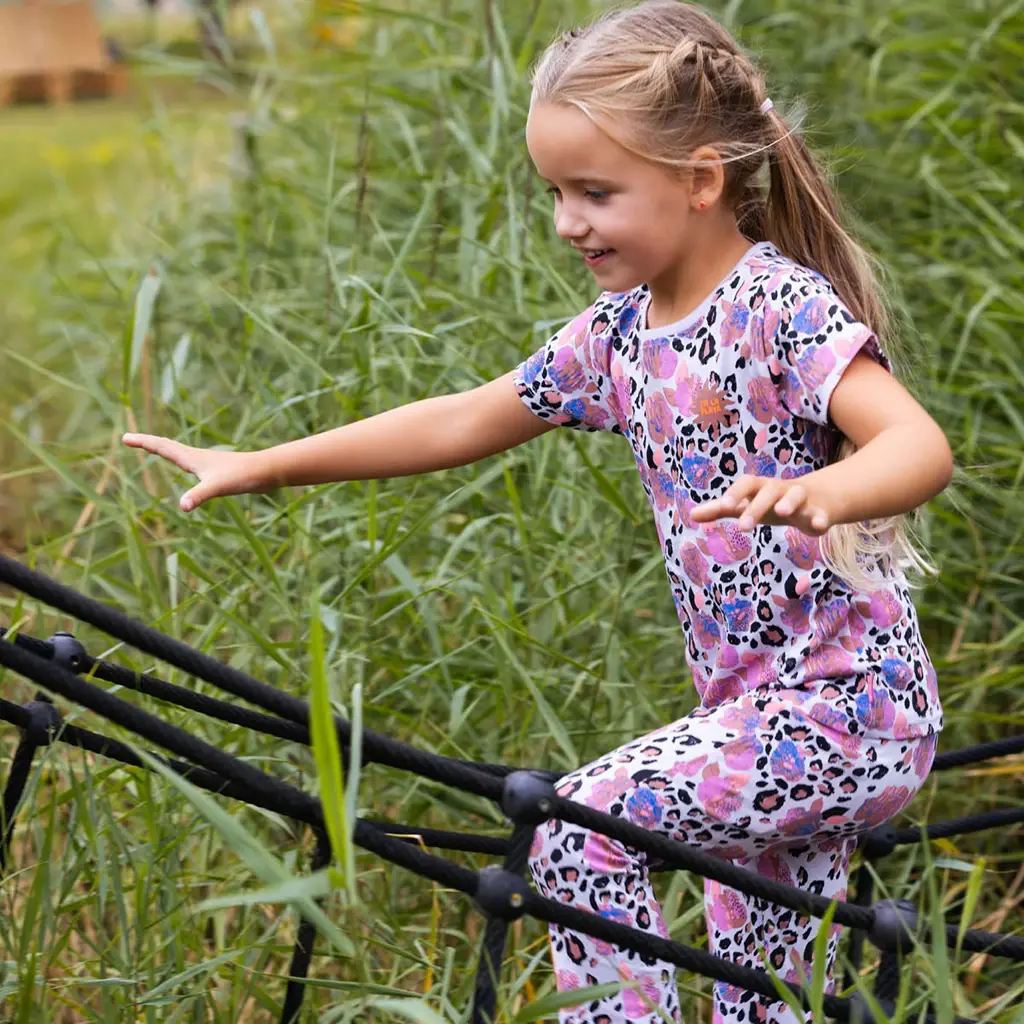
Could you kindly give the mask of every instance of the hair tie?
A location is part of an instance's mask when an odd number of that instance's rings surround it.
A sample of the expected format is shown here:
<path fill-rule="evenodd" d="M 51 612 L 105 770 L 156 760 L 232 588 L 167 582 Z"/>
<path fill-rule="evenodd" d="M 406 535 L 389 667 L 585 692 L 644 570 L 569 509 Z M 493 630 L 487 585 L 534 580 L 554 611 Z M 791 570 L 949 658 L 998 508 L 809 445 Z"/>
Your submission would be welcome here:
<path fill-rule="evenodd" d="M 760 107 L 761 114 L 766 114 L 773 109 L 774 105 L 771 98 L 766 98 Z"/>

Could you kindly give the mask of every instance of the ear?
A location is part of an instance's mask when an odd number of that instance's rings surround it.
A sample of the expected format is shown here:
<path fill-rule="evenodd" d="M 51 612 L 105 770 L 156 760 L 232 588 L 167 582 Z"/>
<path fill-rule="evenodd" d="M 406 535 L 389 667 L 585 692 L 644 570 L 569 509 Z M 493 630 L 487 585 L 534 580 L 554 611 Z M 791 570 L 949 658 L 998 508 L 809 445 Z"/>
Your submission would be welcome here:
<path fill-rule="evenodd" d="M 700 146 L 691 155 L 691 203 L 694 208 L 710 208 L 721 199 L 725 186 L 725 171 L 722 154 L 712 146 Z"/>

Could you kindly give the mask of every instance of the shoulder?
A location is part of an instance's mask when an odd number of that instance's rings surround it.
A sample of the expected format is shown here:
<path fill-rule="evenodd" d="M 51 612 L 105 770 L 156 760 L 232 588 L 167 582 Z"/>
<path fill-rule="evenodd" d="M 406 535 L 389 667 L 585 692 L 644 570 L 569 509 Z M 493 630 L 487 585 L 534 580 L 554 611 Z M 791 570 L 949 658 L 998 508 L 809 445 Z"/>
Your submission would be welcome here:
<path fill-rule="evenodd" d="M 784 255 L 772 246 L 764 256 L 753 262 L 750 269 L 751 283 L 765 305 L 779 311 L 795 311 L 808 302 L 818 299 L 831 299 L 838 302 L 838 296 L 828 279 L 812 269 L 799 263 Z"/>
<path fill-rule="evenodd" d="M 773 342 L 787 346 L 794 345 L 798 348 L 821 345 L 835 338 L 845 345 L 854 338 L 861 344 L 874 336 L 869 328 L 859 322 L 840 297 L 829 280 L 814 270 L 779 254 L 766 260 L 760 278 L 755 301 L 760 305 L 761 340 L 770 347 Z"/>
<path fill-rule="evenodd" d="M 552 338 L 554 344 L 581 344 L 585 341 L 603 338 L 611 338 L 614 333 L 626 334 L 635 326 L 643 299 L 647 292 L 646 284 L 626 292 L 602 292 L 591 305 L 563 325 Z"/>
<path fill-rule="evenodd" d="M 798 330 L 812 327 L 811 322 L 819 315 L 839 316 L 848 322 L 853 319 L 831 282 L 820 273 L 779 254 L 765 261 L 762 286 L 763 300 L 767 308 L 774 310 L 779 314 L 784 325 L 791 325 Z"/>
<path fill-rule="evenodd" d="M 641 311 L 648 292 L 647 285 L 642 285 L 624 292 L 603 292 L 591 308 L 592 314 L 590 326 L 592 335 L 610 337 L 616 333 L 622 336 L 626 336 L 637 327 Z"/>
<path fill-rule="evenodd" d="M 612 350 L 619 336 L 628 333 L 638 318 L 639 302 L 646 290 L 646 286 L 625 293 L 602 292 L 593 304 L 562 325 L 548 340 L 546 344 L 524 363 L 524 379 L 531 383 L 546 366 L 556 376 L 575 379 L 576 375 L 588 373 L 599 383 L 609 374 Z"/>

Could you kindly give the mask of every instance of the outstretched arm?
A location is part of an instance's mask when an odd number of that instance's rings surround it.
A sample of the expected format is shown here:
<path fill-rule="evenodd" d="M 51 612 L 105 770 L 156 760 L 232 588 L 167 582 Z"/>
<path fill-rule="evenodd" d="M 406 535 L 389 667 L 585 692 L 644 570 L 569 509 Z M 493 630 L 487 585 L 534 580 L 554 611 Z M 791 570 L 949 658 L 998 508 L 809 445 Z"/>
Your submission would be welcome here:
<path fill-rule="evenodd" d="M 257 493 L 283 486 L 415 475 L 468 464 L 523 443 L 554 427 L 532 414 L 519 399 L 510 373 L 479 387 L 465 392 L 422 400 L 322 433 L 256 452 L 226 452 L 187 446 L 168 438 L 144 434 L 125 434 L 123 443 L 151 452 L 198 476 L 200 482 L 180 498 L 181 508 L 186 512 L 215 497 L 245 493 Z"/>
<path fill-rule="evenodd" d="M 848 458 L 793 480 L 743 476 L 721 498 L 704 503 L 690 512 L 695 522 L 738 517 L 740 530 L 751 530 L 759 523 L 775 525 L 790 524 L 811 535 L 822 535 L 833 525 L 879 519 L 913 510 L 941 492 L 949 484 L 953 469 L 952 453 L 941 428 L 893 376 L 865 354 L 856 355 L 832 393 L 828 414 L 837 428 L 859 448 Z"/>

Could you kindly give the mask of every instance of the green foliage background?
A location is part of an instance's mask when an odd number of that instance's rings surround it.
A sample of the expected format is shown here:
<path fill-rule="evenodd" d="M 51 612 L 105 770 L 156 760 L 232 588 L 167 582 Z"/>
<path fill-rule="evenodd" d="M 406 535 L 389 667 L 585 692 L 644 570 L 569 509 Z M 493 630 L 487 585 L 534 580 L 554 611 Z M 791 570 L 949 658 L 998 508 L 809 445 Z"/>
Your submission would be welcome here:
<path fill-rule="evenodd" d="M 552 33 L 592 11 L 586 3 L 431 0 L 396 9 L 360 4 L 357 13 L 290 7 L 251 16 L 237 77 L 152 49 L 137 73 L 158 88 L 150 104 L 2 115 L 0 181 L 3 373 L 0 379 L 0 532 L 6 547 L 75 586 L 301 697 L 320 679 L 338 709 L 383 732 L 452 756 L 569 768 L 688 711 L 695 702 L 654 532 L 628 449 L 617 439 L 556 433 L 482 464 L 423 478 L 337 485 L 217 502 L 188 518 L 176 509 L 184 479 L 116 443 L 129 425 L 204 445 L 267 446 L 430 395 L 467 388 L 506 371 L 593 298 L 590 278 L 557 237 L 523 145 L 528 65 Z M 1024 162 L 1024 4 L 999 0 L 943 5 L 917 0 L 732 0 L 712 7 L 768 65 L 775 104 L 803 117 L 810 143 L 831 162 L 858 229 L 890 269 L 912 388 L 949 434 L 959 466 L 955 484 L 924 511 L 922 535 L 941 572 L 917 597 L 948 713 L 944 749 L 1021 731 L 1024 401 L 1024 233 L 1019 178 Z M 288 822 L 232 804 L 218 817 L 168 782 L 55 747 L 41 760 L 17 843 L 0 932 L 8 963 L 0 991 L 13 1021 L 225 1021 L 269 1019 L 279 1000 L 296 917 L 279 894 L 252 896 L 262 884 L 303 877 L 309 842 Z M 356 880 L 326 904 L 357 952 L 315 962 L 308 1020 L 465 1019 L 480 920 L 466 901 L 356 853 Z M 1012 930 L 1020 883 L 1020 834 L 1012 830 L 902 851 L 883 865 L 881 884 L 952 920 Z M 498 833 L 505 827 L 493 806 L 371 765 L 359 777 L 357 808 L 368 817 Z M 936 998 L 942 1011 L 1011 1022 L 1024 986 L 1012 963 L 918 954 L 912 999 Z M 908 819 L 935 819 L 1021 802 L 1013 764 L 933 778 Z M 229 751 L 309 789 L 317 784 L 311 753 L 129 696 Z M 521 923 L 501 1000 L 505 1020 L 525 1020 L 552 987 L 541 929 Z M 700 880 L 681 875 L 659 881 L 673 938 L 704 944 Z M 8 593 L 0 617 L 44 637 L 66 623 Z M 89 652 L 186 681 L 82 628 Z M 682 978 L 690 1019 L 709 1020 L 707 981 Z M 352 46 L 311 45 L 311 23 L 332 26 Z M 230 116 L 245 115 L 254 162 L 246 160 Z M 27 700 L 29 690 L 8 676 L 3 691 Z M 256 844 L 243 858 L 237 827 Z M 107 727 L 67 708 L 77 723 Z M 387 1004 L 411 993 L 427 1002 Z"/>

